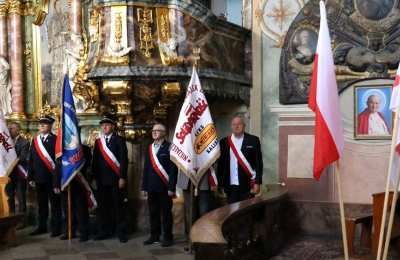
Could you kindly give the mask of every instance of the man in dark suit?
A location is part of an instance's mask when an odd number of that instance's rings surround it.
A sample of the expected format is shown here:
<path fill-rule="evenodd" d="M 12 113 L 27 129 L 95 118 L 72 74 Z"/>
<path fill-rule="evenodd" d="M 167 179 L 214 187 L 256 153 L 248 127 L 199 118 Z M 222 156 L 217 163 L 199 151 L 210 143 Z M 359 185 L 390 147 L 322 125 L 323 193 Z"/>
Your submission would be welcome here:
<path fill-rule="evenodd" d="M 38 235 L 47 232 L 47 222 L 49 211 L 48 205 L 50 201 L 51 209 L 51 237 L 55 237 L 61 235 L 61 215 L 60 183 L 58 180 L 58 174 L 56 174 L 55 150 L 56 136 L 51 133 L 52 125 L 55 120 L 49 116 L 45 116 L 39 119 L 39 135 L 35 136 L 33 139 L 30 151 L 30 156 L 28 177 L 30 185 L 36 188 L 37 193 L 38 211 L 38 228 L 30 234 L 33 235 Z"/>
<path fill-rule="evenodd" d="M 18 213 L 26 213 L 26 201 L 27 179 L 27 171 L 29 152 L 29 141 L 20 134 L 20 124 L 16 122 L 11 122 L 9 125 L 9 131 L 15 145 L 15 149 L 19 160 L 18 164 L 10 175 L 10 182 L 6 185 L 6 190 L 8 197 L 8 203 L 11 214 L 16 212 L 15 197 L 17 197 L 18 203 Z"/>
<path fill-rule="evenodd" d="M 102 135 L 96 140 L 93 152 L 92 169 L 92 176 L 96 182 L 98 199 L 97 219 L 98 227 L 96 240 L 102 240 L 111 236 L 115 228 L 117 232 L 120 242 L 124 243 L 128 241 L 127 232 L 126 207 L 127 201 L 126 187 L 127 181 L 128 153 L 125 139 L 115 132 L 116 120 L 113 115 L 105 115 L 100 122 L 102 131 Z"/>
<path fill-rule="evenodd" d="M 82 181 L 87 181 L 87 177 L 89 176 L 88 172 L 90 169 L 92 158 L 91 151 L 90 147 L 86 145 L 82 145 L 83 154 L 85 159 L 85 162 L 80 171 L 80 176 L 75 176 L 73 180 L 71 180 L 70 184 L 71 200 L 72 222 L 71 232 L 72 234 L 72 238 L 75 238 L 77 226 L 79 226 L 79 230 L 80 236 L 79 241 L 84 242 L 88 240 L 89 236 L 89 200 L 87 190 Z M 68 192 L 66 188 L 62 193 L 62 199 L 64 215 L 66 220 L 64 234 L 59 238 L 62 240 L 68 239 Z M 84 178 L 83 180 L 80 178 Z"/>
<path fill-rule="evenodd" d="M 142 186 L 142 190 L 147 192 L 148 203 L 150 215 L 150 223 L 151 233 L 150 238 L 144 241 L 144 245 L 149 245 L 160 241 L 161 230 L 163 234 L 162 246 L 167 247 L 173 245 L 173 236 L 172 231 L 173 227 L 172 208 L 173 203 L 172 199 L 175 195 L 177 178 L 177 169 L 170 159 L 169 151 L 170 143 L 165 140 L 166 132 L 166 127 L 162 124 L 157 123 L 153 126 L 152 133 L 153 142 L 146 151 L 145 156 Z"/>
<path fill-rule="evenodd" d="M 262 183 L 263 163 L 260 142 L 259 138 L 245 132 L 245 124 L 243 118 L 237 116 L 232 119 L 231 123 L 232 135 L 224 138 L 220 141 L 221 153 L 218 163 L 218 177 L 219 185 L 223 187 L 228 197 L 228 203 L 232 203 L 248 199 L 252 197 L 260 192 L 260 184 Z"/>

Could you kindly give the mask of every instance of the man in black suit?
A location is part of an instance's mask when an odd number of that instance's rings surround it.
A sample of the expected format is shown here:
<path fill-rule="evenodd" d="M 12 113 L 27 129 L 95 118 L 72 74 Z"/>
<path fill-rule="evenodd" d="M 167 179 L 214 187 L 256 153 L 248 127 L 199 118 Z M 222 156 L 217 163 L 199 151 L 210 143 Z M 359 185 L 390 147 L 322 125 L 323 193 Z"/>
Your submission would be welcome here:
<path fill-rule="evenodd" d="M 16 122 L 11 122 L 8 127 L 9 129 L 10 135 L 14 142 L 15 146 L 16 153 L 19 160 L 18 164 L 10 175 L 10 182 L 6 185 L 6 190 L 8 197 L 8 203 L 11 214 L 16 212 L 15 197 L 17 197 L 18 203 L 18 213 L 26 213 L 26 201 L 27 179 L 27 171 L 29 152 L 29 141 L 20 134 L 20 124 Z"/>
<path fill-rule="evenodd" d="M 144 245 L 148 245 L 159 242 L 161 231 L 163 231 L 163 239 L 162 246 L 167 247 L 173 245 L 173 237 L 172 230 L 173 226 L 172 209 L 173 204 L 172 199 L 175 195 L 177 178 L 177 169 L 170 159 L 169 149 L 171 144 L 165 140 L 166 132 L 166 127 L 162 124 L 158 123 L 153 126 L 152 133 L 153 142 L 146 151 L 145 156 L 142 186 L 142 190 L 147 192 L 148 203 L 150 215 L 150 221 L 151 233 L 150 238 L 144 241 Z"/>
<path fill-rule="evenodd" d="M 92 159 L 91 151 L 90 147 L 86 145 L 82 145 L 83 155 L 85 159 L 85 162 L 80 171 L 80 176 L 75 176 L 73 180 L 71 180 L 70 184 L 71 200 L 72 222 L 71 232 L 72 234 L 72 238 L 75 238 L 77 226 L 79 226 L 79 230 L 80 236 L 79 241 L 84 242 L 88 240 L 89 236 L 89 200 L 87 190 L 83 182 L 86 181 L 87 183 L 88 172 L 90 168 Z M 62 193 L 62 199 L 64 215 L 66 220 L 64 234 L 59 238 L 62 240 L 68 239 L 68 191 L 66 188 Z"/>
<path fill-rule="evenodd" d="M 248 199 L 252 197 L 260 192 L 260 184 L 262 183 L 263 163 L 260 142 L 259 138 L 245 132 L 245 124 L 243 119 L 239 116 L 235 116 L 231 122 L 232 135 L 224 138 L 220 141 L 221 153 L 218 163 L 218 177 L 219 185 L 223 187 L 228 197 L 228 203 L 232 203 Z"/>
<path fill-rule="evenodd" d="M 115 132 L 116 122 L 115 117 L 111 115 L 105 115 L 100 122 L 102 134 L 96 141 L 93 152 L 92 169 L 93 178 L 96 182 L 98 199 L 97 221 L 98 225 L 96 240 L 102 240 L 111 236 L 115 228 L 117 232 L 120 242 L 124 243 L 128 241 L 127 234 L 126 205 L 128 201 L 126 191 L 128 159 L 128 154 L 126 142 L 124 138 L 120 136 Z"/>
<path fill-rule="evenodd" d="M 30 185 L 36 188 L 37 193 L 38 213 L 38 228 L 30 234 L 33 235 L 39 235 L 47 232 L 47 222 L 49 211 L 48 205 L 50 201 L 51 209 L 51 237 L 55 237 L 61 235 L 61 209 L 60 186 L 55 159 L 55 152 L 56 136 L 51 132 L 52 126 L 55 120 L 49 116 L 45 116 L 39 119 L 39 135 L 35 136 L 33 139 L 30 151 L 30 156 L 28 177 Z"/>

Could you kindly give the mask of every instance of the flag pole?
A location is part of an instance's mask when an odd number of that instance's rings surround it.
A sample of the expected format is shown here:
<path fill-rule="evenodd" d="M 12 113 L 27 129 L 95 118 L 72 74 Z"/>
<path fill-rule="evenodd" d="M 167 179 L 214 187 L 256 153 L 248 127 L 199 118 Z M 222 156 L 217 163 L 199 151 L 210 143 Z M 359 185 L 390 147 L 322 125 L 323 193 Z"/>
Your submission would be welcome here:
<path fill-rule="evenodd" d="M 390 181 L 390 177 L 393 166 L 393 161 L 392 159 L 394 155 L 396 142 L 396 138 L 398 133 L 398 120 L 399 108 L 397 108 L 395 113 L 394 116 L 394 126 L 391 145 L 390 158 L 388 170 L 386 178 L 386 184 L 384 201 L 382 217 L 380 229 L 379 238 L 378 248 L 376 260 L 380 260 L 381 258 L 382 253 L 383 241 L 385 225 L 387 214 L 389 197 Z M 398 188 L 398 183 L 397 186 Z"/>
<path fill-rule="evenodd" d="M 347 236 L 345 222 L 344 208 L 344 204 L 342 196 L 341 183 L 339 165 L 338 160 L 335 164 L 336 172 L 336 179 L 338 191 L 339 204 L 340 210 L 341 227 L 342 233 L 343 246 L 344 250 L 345 260 L 349 260 L 348 249 Z"/>
<path fill-rule="evenodd" d="M 396 206 L 398 198 L 398 190 L 395 190 L 394 193 L 391 206 L 390 216 L 387 230 L 385 242 L 385 245 L 382 259 L 385 260 L 387 259 L 388 251 L 390 243 L 391 235 L 394 219 L 395 212 L 396 210 Z M 398 187 L 400 182 L 400 175 L 398 174 L 395 187 Z"/>
<path fill-rule="evenodd" d="M 70 185 L 68 185 L 68 238 L 69 242 L 71 242 L 72 236 L 72 223 L 71 200 L 71 194 Z"/>
<path fill-rule="evenodd" d="M 190 204 L 189 221 L 189 253 L 192 253 L 193 247 L 193 245 L 191 237 L 191 231 L 193 223 L 193 219 L 194 201 L 194 197 L 193 186 L 194 186 L 191 180 L 189 180 L 190 186 Z"/>

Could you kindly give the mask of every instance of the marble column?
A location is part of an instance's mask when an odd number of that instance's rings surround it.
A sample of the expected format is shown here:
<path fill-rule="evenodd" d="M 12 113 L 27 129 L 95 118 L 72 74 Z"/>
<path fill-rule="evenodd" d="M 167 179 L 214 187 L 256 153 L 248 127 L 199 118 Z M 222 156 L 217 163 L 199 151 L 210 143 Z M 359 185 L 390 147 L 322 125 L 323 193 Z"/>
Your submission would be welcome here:
<path fill-rule="evenodd" d="M 82 11 L 81 0 L 71 0 L 71 13 L 70 20 L 71 32 L 75 34 L 81 35 L 82 31 Z"/>
<path fill-rule="evenodd" d="M 0 4 L 0 56 L 7 58 L 8 56 L 8 40 L 7 35 L 8 37 L 7 26 L 7 5 L 5 4 Z"/>
<path fill-rule="evenodd" d="M 22 35 L 21 3 L 19 0 L 10 1 L 8 20 L 9 26 L 10 45 L 9 56 L 9 60 L 11 68 L 11 76 L 12 90 L 11 88 L 12 104 L 11 102 L 12 113 L 10 117 L 17 120 L 25 118 L 24 103 L 24 97 L 23 74 L 23 58 Z"/>

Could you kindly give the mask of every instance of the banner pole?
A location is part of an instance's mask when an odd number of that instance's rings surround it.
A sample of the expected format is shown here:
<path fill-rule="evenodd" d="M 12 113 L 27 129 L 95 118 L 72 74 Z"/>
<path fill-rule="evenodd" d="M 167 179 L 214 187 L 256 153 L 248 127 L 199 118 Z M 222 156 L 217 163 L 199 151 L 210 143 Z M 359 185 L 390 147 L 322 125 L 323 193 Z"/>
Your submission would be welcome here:
<path fill-rule="evenodd" d="M 345 223 L 344 208 L 344 204 L 342 196 L 341 186 L 340 175 L 339 165 L 337 161 L 335 164 L 336 168 L 336 176 L 338 192 L 339 201 L 340 211 L 341 226 L 343 242 L 343 246 L 344 250 L 345 260 L 349 260 L 348 249 L 347 236 Z"/>
<path fill-rule="evenodd" d="M 69 242 L 71 242 L 72 236 L 72 223 L 71 200 L 71 194 L 70 185 L 68 185 L 68 238 Z"/>
<path fill-rule="evenodd" d="M 193 186 L 194 186 L 191 180 L 189 180 L 190 184 L 190 203 L 189 220 L 189 252 L 192 253 L 193 247 L 193 245 L 191 237 L 191 231 L 193 223 L 193 214 L 194 206 L 193 208 L 194 196 L 194 190 Z"/>
<path fill-rule="evenodd" d="M 398 130 L 398 118 L 399 108 L 397 108 L 394 115 L 394 127 L 393 131 L 391 147 L 389 165 L 387 174 L 386 179 L 385 195 L 384 200 L 383 210 L 380 229 L 379 238 L 378 249 L 377 253 L 376 260 L 380 260 L 381 258 L 382 253 L 383 241 L 385 225 L 387 214 L 389 197 L 390 183 L 390 176 L 393 166 L 393 158 L 395 150 L 396 141 Z"/>

